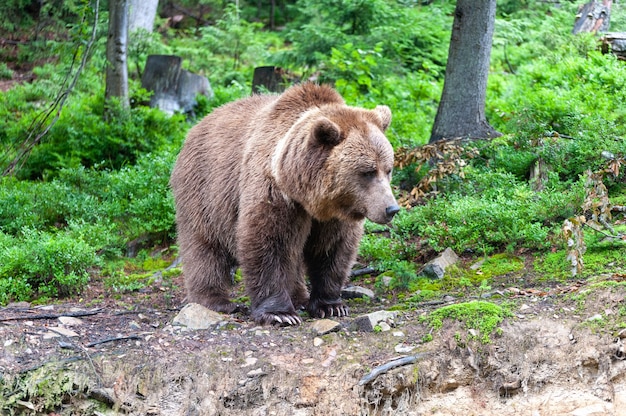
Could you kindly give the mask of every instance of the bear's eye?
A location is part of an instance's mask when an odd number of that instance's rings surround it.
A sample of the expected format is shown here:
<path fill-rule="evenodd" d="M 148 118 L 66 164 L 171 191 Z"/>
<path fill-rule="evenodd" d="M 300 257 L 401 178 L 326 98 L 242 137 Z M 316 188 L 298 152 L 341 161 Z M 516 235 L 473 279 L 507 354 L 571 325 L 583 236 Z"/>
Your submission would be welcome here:
<path fill-rule="evenodd" d="M 366 170 L 361 172 L 361 176 L 366 179 L 372 179 L 376 177 L 377 175 L 377 171 L 373 169 L 371 170 Z"/>

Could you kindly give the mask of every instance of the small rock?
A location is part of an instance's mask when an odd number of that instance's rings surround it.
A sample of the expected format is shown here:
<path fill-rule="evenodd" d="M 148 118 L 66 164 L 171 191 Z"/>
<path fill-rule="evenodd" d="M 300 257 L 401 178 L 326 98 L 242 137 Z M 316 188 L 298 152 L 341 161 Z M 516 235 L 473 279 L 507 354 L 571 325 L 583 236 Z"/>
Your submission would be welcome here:
<path fill-rule="evenodd" d="M 368 332 L 372 332 L 376 326 L 382 322 L 391 323 L 396 316 L 396 312 L 386 311 L 378 311 L 368 314 L 357 317 L 353 322 L 357 329 L 363 331 Z"/>
<path fill-rule="evenodd" d="M 257 363 L 258 359 L 253 357 L 249 357 L 247 358 L 246 358 L 245 362 L 246 363 L 241 366 L 243 368 L 255 365 Z"/>
<path fill-rule="evenodd" d="M 587 319 L 587 321 L 602 320 L 603 318 L 601 314 L 597 314 L 595 315 L 594 315 Z"/>
<path fill-rule="evenodd" d="M 432 279 L 442 279 L 444 276 L 446 268 L 456 263 L 460 260 L 457 254 L 450 248 L 446 248 L 438 257 L 432 260 L 425 265 L 420 274 L 424 275 Z"/>
<path fill-rule="evenodd" d="M 301 360 L 302 365 L 303 364 L 308 365 L 312 364 L 316 362 L 316 360 L 311 358 L 308 358 L 306 359 Z"/>
<path fill-rule="evenodd" d="M 201 305 L 192 303 L 186 305 L 172 321 L 173 325 L 183 326 L 189 329 L 207 329 L 217 325 L 226 319 L 225 316 L 217 312 L 211 310 Z"/>
<path fill-rule="evenodd" d="M 128 324 L 130 328 L 130 329 L 135 330 L 139 330 L 141 329 L 141 325 L 134 321 L 132 321 Z"/>
<path fill-rule="evenodd" d="M 49 339 L 61 337 L 61 335 L 57 333 L 53 332 L 47 332 L 43 334 L 43 339 L 45 340 L 49 340 Z"/>
<path fill-rule="evenodd" d="M 384 322 L 380 322 L 378 326 L 380 327 L 382 332 L 386 332 L 391 330 L 391 328 L 389 324 L 383 321 Z"/>
<path fill-rule="evenodd" d="M 314 346 L 317 347 L 321 346 L 324 342 L 323 339 L 319 338 L 320 337 L 315 337 L 313 341 Z"/>
<path fill-rule="evenodd" d="M 383 275 L 385 276 L 381 276 L 381 281 L 384 287 L 390 287 L 391 283 L 393 279 L 391 276 L 389 276 Z"/>
<path fill-rule="evenodd" d="M 64 325 L 67 326 L 78 326 L 83 324 L 84 323 L 81 319 L 73 317 L 67 316 L 62 316 L 57 319 Z"/>
<path fill-rule="evenodd" d="M 48 327 L 49 330 L 64 336 L 69 337 L 77 337 L 78 335 L 77 333 L 73 331 L 63 327 Z"/>
<path fill-rule="evenodd" d="M 8 347 L 14 343 L 14 340 L 10 339 L 4 342 L 4 346 L 5 348 Z"/>
<path fill-rule="evenodd" d="M 529 308 L 531 307 L 526 304 L 522 304 L 520 307 L 520 311 L 524 311 L 528 309 L 531 309 Z"/>
<path fill-rule="evenodd" d="M 358 286 L 350 286 L 342 289 L 341 295 L 343 299 L 348 299 L 368 297 L 371 299 L 374 299 L 375 295 L 373 291 L 367 288 L 362 287 Z"/>
<path fill-rule="evenodd" d="M 395 337 L 403 337 L 406 335 L 401 331 L 395 331 L 391 334 Z"/>
<path fill-rule="evenodd" d="M 262 369 L 263 368 L 258 368 L 247 373 L 247 377 L 252 378 L 260 376 L 265 375 L 265 374 Z"/>
<path fill-rule="evenodd" d="M 394 348 L 397 353 L 407 353 L 411 351 L 416 347 L 412 346 L 410 346 L 402 343 L 397 345 Z"/>
<path fill-rule="evenodd" d="M 327 334 L 333 332 L 338 331 L 341 327 L 340 323 L 333 320 L 327 319 L 320 319 L 315 321 L 311 325 L 311 329 L 319 336 Z"/>
<path fill-rule="evenodd" d="M 482 259 L 477 262 L 471 265 L 470 268 L 472 270 L 476 270 L 480 268 L 484 263 L 486 259 Z"/>

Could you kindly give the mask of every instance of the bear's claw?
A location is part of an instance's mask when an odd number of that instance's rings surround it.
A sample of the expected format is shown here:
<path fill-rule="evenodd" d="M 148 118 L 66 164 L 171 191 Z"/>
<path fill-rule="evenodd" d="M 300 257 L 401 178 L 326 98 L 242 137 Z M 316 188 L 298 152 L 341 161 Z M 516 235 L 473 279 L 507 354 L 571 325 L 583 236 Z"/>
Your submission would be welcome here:
<path fill-rule="evenodd" d="M 317 311 L 316 316 L 320 318 L 325 318 L 326 316 L 331 317 L 335 316 L 336 317 L 341 317 L 348 316 L 348 308 L 341 304 L 337 305 L 328 305 L 320 306 Z"/>
<path fill-rule="evenodd" d="M 267 324 L 271 324 L 286 325 L 294 326 L 302 324 L 302 320 L 299 316 L 295 315 L 288 314 L 284 314 L 264 313 L 258 321 L 263 325 Z"/>

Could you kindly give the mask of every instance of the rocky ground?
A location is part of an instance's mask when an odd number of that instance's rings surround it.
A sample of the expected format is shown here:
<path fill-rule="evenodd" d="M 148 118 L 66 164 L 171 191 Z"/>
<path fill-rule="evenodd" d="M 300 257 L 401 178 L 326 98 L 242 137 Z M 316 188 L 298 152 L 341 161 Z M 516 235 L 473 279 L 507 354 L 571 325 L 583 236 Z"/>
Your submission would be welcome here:
<path fill-rule="evenodd" d="M 468 338 L 474 329 L 450 320 L 437 332 L 419 319 L 438 307 L 472 299 L 449 296 L 387 313 L 369 314 L 392 309 L 389 301 L 350 301 L 351 317 L 326 320 L 307 320 L 299 327 L 258 327 L 244 316 L 216 315 L 201 308 L 181 309 L 182 293 L 155 286 L 133 294 L 112 296 L 94 285 L 79 299 L 43 306 L 16 304 L 0 310 L 0 414 L 94 415 L 444 415 L 626 415 L 626 332 L 624 323 L 626 287 L 624 274 L 612 274 L 581 282 L 572 282 L 546 289 L 505 286 L 491 294 L 490 302 L 505 303 L 512 313 L 486 344 Z M 207 329 L 190 329 L 195 311 Z"/>

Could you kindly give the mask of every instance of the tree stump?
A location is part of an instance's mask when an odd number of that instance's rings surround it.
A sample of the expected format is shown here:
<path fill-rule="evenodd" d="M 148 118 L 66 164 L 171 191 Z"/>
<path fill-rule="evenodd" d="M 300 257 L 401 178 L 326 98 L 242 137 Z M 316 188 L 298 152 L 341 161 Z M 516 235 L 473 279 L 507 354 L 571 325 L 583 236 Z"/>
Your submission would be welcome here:
<path fill-rule="evenodd" d="M 285 71 L 281 68 L 273 66 L 264 66 L 255 68 L 253 77 L 252 90 L 253 94 L 259 93 L 267 91 L 271 92 L 280 93 L 284 91 L 287 83 L 285 76 Z"/>
<path fill-rule="evenodd" d="M 600 38 L 601 45 L 601 49 L 603 53 L 612 53 L 617 56 L 618 59 L 622 60 L 626 60 L 626 32 L 616 32 L 612 33 L 607 33 Z"/>
<path fill-rule="evenodd" d="M 149 91 L 153 92 L 150 102 L 150 107 L 157 107 L 169 114 L 177 112 L 190 113 L 196 103 L 196 97 L 199 93 L 212 99 L 213 94 L 208 78 L 181 69 L 182 58 L 172 55 L 150 55 L 147 60 L 145 69 L 142 78 L 142 87 Z"/>
<path fill-rule="evenodd" d="M 583 32 L 588 32 L 592 33 L 601 32 L 605 32 L 609 29 L 610 23 L 610 13 L 612 4 L 612 0 L 604 0 L 601 2 L 591 1 L 585 4 L 579 9 L 572 33 L 577 34 Z"/>

